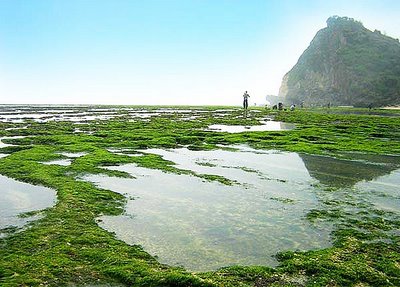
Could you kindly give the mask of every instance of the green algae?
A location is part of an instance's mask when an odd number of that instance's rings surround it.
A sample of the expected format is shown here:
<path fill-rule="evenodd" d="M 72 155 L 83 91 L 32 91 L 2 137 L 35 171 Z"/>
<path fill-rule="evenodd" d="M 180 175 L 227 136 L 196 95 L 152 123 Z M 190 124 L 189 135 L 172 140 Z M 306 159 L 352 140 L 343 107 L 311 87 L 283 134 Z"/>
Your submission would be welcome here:
<path fill-rule="evenodd" d="M 129 121 L 128 112 L 120 109 L 118 118 L 108 120 L 85 122 L 79 125 L 80 130 L 91 134 L 73 132 L 77 126 L 67 121 L 38 123 L 34 121 L 26 121 L 27 128 L 15 130 L 5 130 L 9 128 L 21 127 L 21 124 L 0 122 L 0 136 L 29 136 L 25 138 L 7 139 L 6 143 L 15 145 L 2 148 L 0 153 L 10 154 L 0 160 L 0 174 L 26 182 L 46 186 L 57 190 L 58 201 L 56 205 L 42 212 L 44 216 L 31 224 L 29 228 L 19 232 L 10 227 L 5 238 L 0 238 L 0 286 L 67 286 L 72 282 L 77 286 L 89 283 L 119 283 L 129 286 L 357 286 L 400 286 L 400 241 L 399 237 L 400 221 L 398 214 L 375 209 L 370 203 L 354 198 L 351 189 L 332 200 L 335 189 L 322 189 L 320 196 L 322 204 L 320 209 L 312 210 L 307 216 L 311 223 L 330 223 L 335 226 L 333 247 L 305 252 L 289 251 L 276 254 L 281 263 L 277 268 L 258 266 L 234 266 L 204 273 L 191 273 L 179 268 L 173 268 L 159 263 L 138 246 L 129 246 L 98 226 L 95 219 L 101 215 L 116 215 L 123 212 L 126 199 L 117 193 L 97 188 L 91 183 L 80 181 L 79 177 L 86 174 L 104 174 L 125 177 L 129 174 L 102 168 L 108 166 L 129 163 L 173 173 L 191 173 L 177 168 L 173 164 L 156 155 L 146 154 L 136 157 L 112 153 L 107 149 L 129 149 L 134 151 L 149 148 L 173 148 L 185 146 L 194 150 L 214 149 L 221 145 L 246 144 L 259 149 L 274 149 L 313 154 L 340 156 L 345 152 L 396 155 L 400 155 L 400 122 L 399 111 L 382 111 L 386 116 L 370 114 L 368 110 L 357 110 L 357 115 L 345 109 L 325 109 L 286 111 L 252 110 L 246 115 L 239 109 L 231 109 L 220 116 L 214 116 L 222 107 L 178 107 L 178 109 L 192 109 L 196 119 L 181 121 L 179 113 L 165 113 L 145 121 L 141 120 Z M 233 134 L 205 131 L 210 124 L 249 125 L 258 125 L 260 119 L 271 116 L 276 120 L 296 124 L 296 129 L 282 132 L 257 132 Z M 39 162 L 66 158 L 58 152 L 83 152 L 87 154 L 74 159 L 70 166 L 48 166 Z M 216 180 L 225 184 L 233 184 L 224 178 L 216 178 L 210 175 L 196 175 L 208 180 Z M 156 111 L 161 107 L 146 107 L 146 110 Z M 81 107 L 82 112 L 88 108 Z"/>

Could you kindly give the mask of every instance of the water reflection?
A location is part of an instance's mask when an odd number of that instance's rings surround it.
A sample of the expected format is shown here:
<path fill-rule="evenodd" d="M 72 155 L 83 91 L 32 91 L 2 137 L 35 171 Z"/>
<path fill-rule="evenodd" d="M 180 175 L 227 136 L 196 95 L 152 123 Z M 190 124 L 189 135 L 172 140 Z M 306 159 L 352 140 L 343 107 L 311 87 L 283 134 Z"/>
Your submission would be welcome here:
<path fill-rule="evenodd" d="M 10 178 L 0 175 L 1 196 L 0 197 L 0 229 L 12 226 L 20 227 L 34 218 L 21 218 L 17 216 L 22 213 L 40 210 L 47 208 L 55 204 L 56 194 L 54 190 L 40 186 L 36 186 L 29 184 L 20 182 Z"/>
<path fill-rule="evenodd" d="M 362 191 L 362 196 L 369 198 L 370 202 L 378 209 L 380 209 L 396 213 L 400 212 L 399 208 L 400 206 L 400 191 L 399 187 L 400 183 L 400 169 L 397 169 L 389 174 L 381 176 L 375 179 L 370 182 L 362 181 L 356 184 L 356 189 Z"/>
<path fill-rule="evenodd" d="M 226 125 L 218 124 L 210 125 L 207 130 L 220 132 L 237 133 L 245 132 L 266 131 L 280 131 L 291 130 L 295 128 L 295 125 L 290 123 L 279 122 L 273 121 L 267 121 L 260 125 L 249 126 L 231 125 Z"/>
<path fill-rule="evenodd" d="M 213 182 L 207 182 L 197 177 L 185 175 L 166 174 L 160 171 L 141 168 L 134 165 L 126 165 L 112 168 L 132 174 L 136 179 L 126 179 L 97 176 L 87 176 L 86 180 L 96 182 L 100 187 L 110 189 L 136 199 L 128 201 L 125 216 L 103 216 L 100 225 L 107 229 L 116 233 L 119 238 L 131 244 L 141 244 L 148 253 L 158 256 L 161 262 L 176 265 L 182 265 L 191 270 L 209 270 L 224 266 L 238 264 L 248 265 L 259 264 L 273 265 L 278 262 L 271 256 L 280 251 L 290 249 L 313 249 L 328 246 L 330 229 L 319 229 L 310 225 L 303 217 L 309 209 L 317 207 L 319 203 L 313 192 L 313 180 L 309 175 L 300 157 L 294 153 L 280 153 L 272 151 L 267 153 L 222 151 L 191 151 L 184 149 L 166 151 L 154 149 L 146 152 L 161 154 L 165 159 L 174 161 L 179 168 L 192 170 L 196 172 L 223 176 L 238 182 L 235 186 L 228 186 Z"/>
<path fill-rule="evenodd" d="M 117 234 L 119 238 L 130 244 L 140 244 L 151 254 L 158 256 L 161 262 L 173 265 L 182 265 L 191 270 L 208 270 L 230 265 L 272 265 L 277 264 L 272 255 L 284 250 L 307 250 L 329 246 L 329 237 L 332 227 L 326 224 L 311 225 L 304 217 L 310 209 L 319 209 L 322 204 L 316 196 L 321 196 L 323 201 L 342 196 L 346 197 L 350 191 L 353 204 L 367 202 L 379 208 L 399 213 L 400 197 L 398 187 L 400 180 L 400 174 L 398 156 L 376 156 L 356 154 L 347 154 L 352 160 L 320 156 L 273 151 L 254 150 L 246 146 L 234 146 L 234 150 L 192 151 L 184 148 L 171 150 L 153 149 L 144 150 L 140 152 L 160 155 L 166 160 L 174 162 L 177 168 L 192 171 L 198 175 L 205 174 L 221 176 L 236 182 L 232 187 L 215 182 L 208 182 L 198 177 L 186 175 L 167 174 L 161 171 L 141 168 L 133 164 L 110 168 L 130 173 L 135 179 L 112 178 L 103 176 L 88 176 L 84 179 L 97 183 L 100 186 L 125 195 L 129 198 L 124 216 L 104 216 L 98 219 L 100 226 Z M 326 194 L 326 187 L 334 187 L 337 191 Z"/>
<path fill-rule="evenodd" d="M 207 182 L 197 177 L 185 175 L 167 174 L 161 171 L 141 168 L 131 164 L 111 168 L 130 173 L 135 179 L 112 178 L 103 176 L 88 176 L 84 179 L 97 183 L 100 187 L 110 189 L 125 195 L 129 198 L 126 209 L 126 214 L 122 216 L 102 216 L 99 225 L 117 234 L 119 238 L 130 244 L 141 244 L 150 254 L 157 255 L 161 262 L 173 265 L 182 265 L 191 270 L 208 270 L 230 265 L 272 265 L 277 264 L 272 255 L 284 250 L 304 250 L 327 247 L 332 226 L 324 225 L 313 226 L 303 218 L 309 210 L 321 207 L 316 195 L 323 192 L 323 186 L 347 187 L 351 186 L 366 200 L 374 201 L 381 207 L 392 208 L 386 199 L 400 197 L 394 190 L 400 181 L 398 170 L 391 173 L 398 165 L 390 164 L 367 163 L 359 160 L 353 161 L 283 152 L 254 150 L 244 146 L 237 146 L 235 151 L 222 150 L 204 151 L 150 149 L 143 152 L 161 155 L 164 159 L 174 162 L 178 168 L 193 171 L 198 174 L 218 175 L 236 181 L 236 185 L 228 186 L 213 182 Z M 381 191 L 383 185 L 386 189 L 384 197 L 371 191 L 378 186 Z"/>
<path fill-rule="evenodd" d="M 44 162 L 40 162 L 43 164 L 48 165 L 54 165 L 67 166 L 71 165 L 72 161 L 71 159 L 60 159 L 58 160 L 53 160 Z"/>
<path fill-rule="evenodd" d="M 319 156 L 304 154 L 300 154 L 301 157 L 307 169 L 312 177 L 313 177 L 323 184 L 334 187 L 350 187 L 361 181 L 369 181 L 389 173 L 399 167 L 395 164 L 396 160 L 400 164 L 399 158 L 387 156 L 373 156 L 353 155 L 354 160 L 350 160 L 338 159 L 330 157 Z"/>
<path fill-rule="evenodd" d="M 76 158 L 81 157 L 87 155 L 87 153 L 85 152 L 59 152 L 58 154 L 71 158 Z"/>

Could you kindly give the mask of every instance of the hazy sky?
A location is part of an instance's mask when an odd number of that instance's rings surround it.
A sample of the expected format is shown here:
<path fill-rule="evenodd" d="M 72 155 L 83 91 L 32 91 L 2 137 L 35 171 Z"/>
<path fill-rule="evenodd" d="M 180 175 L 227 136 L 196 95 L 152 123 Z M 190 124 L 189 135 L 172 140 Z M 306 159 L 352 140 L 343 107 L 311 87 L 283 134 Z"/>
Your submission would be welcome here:
<path fill-rule="evenodd" d="M 251 97 L 250 104 L 263 103 L 266 94 L 277 94 L 283 76 L 295 64 L 318 30 L 326 27 L 326 19 L 331 15 L 348 16 L 360 21 L 369 29 L 377 29 L 394 38 L 400 38 L 400 1 L 396 0 L 262 0 L 230 0 L 141 0 L 133 1 L 111 0 L 107 1 L 39 0 L 0 0 L 0 104 L 17 103 L 83 104 L 87 103 L 108 104 L 172 104 L 241 105 L 243 91 L 248 90 Z"/>

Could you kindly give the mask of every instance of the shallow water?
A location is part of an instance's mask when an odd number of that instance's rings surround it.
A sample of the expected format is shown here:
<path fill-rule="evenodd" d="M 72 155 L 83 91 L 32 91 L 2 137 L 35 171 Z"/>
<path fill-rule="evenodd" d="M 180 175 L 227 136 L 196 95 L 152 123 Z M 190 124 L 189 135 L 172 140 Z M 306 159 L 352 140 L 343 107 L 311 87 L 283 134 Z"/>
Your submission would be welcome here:
<path fill-rule="evenodd" d="M 137 111 L 139 112 L 131 113 L 129 115 L 130 117 L 135 118 L 147 119 L 152 117 L 156 117 L 161 115 L 161 113 L 157 113 L 143 112 L 143 111 L 141 112 Z"/>
<path fill-rule="evenodd" d="M 3 139 L 5 138 L 0 138 L 0 148 L 8 147 L 9 146 L 13 146 L 11 144 L 7 144 L 3 142 L 2 143 L 2 139 Z"/>
<path fill-rule="evenodd" d="M 328 186 L 337 188 L 350 187 L 361 181 L 371 181 L 381 176 L 385 175 L 398 168 L 398 164 L 396 165 L 391 157 L 385 156 L 364 156 L 356 155 L 355 160 L 336 159 L 336 158 L 304 154 L 300 154 L 302 159 L 311 176 L 318 180 L 319 182 Z M 364 160 L 360 160 L 361 157 Z"/>
<path fill-rule="evenodd" d="M 152 109 L 136 108 L 110 108 L 86 106 L 61 106 L 57 107 L 51 106 L 6 106 L 0 106 L 0 122 L 17 123 L 24 123 L 28 121 L 34 121 L 40 123 L 44 123 L 54 121 L 67 121 L 77 123 L 92 121 L 99 121 L 108 120 L 120 117 L 128 117 L 133 118 L 129 121 L 141 120 L 142 121 L 149 120 L 154 117 L 165 116 L 172 116 L 176 117 L 180 120 L 194 120 L 204 114 L 208 114 L 214 117 L 224 117 L 237 110 L 234 109 L 220 110 L 210 110 L 169 108 Z M 247 114 L 255 114 L 261 112 L 257 110 L 250 110 Z M 257 129 L 255 126 L 250 129 Z"/>
<path fill-rule="evenodd" d="M 41 110 L 38 110 L 37 113 L 53 113 L 57 114 L 62 113 L 60 114 L 69 113 L 76 113 L 77 111 L 78 110 L 66 109 L 45 109 Z"/>
<path fill-rule="evenodd" d="M 26 129 L 29 127 L 27 126 L 23 126 L 19 127 L 15 127 L 9 128 L 4 129 L 7 131 L 14 130 L 19 130 Z"/>
<path fill-rule="evenodd" d="M 49 165 L 56 165 L 67 166 L 71 165 L 72 161 L 71 159 L 60 159 L 58 160 L 53 160 L 45 162 L 41 162 L 42 164 Z"/>
<path fill-rule="evenodd" d="M 57 154 L 60 154 L 67 157 L 72 158 L 76 158 L 87 155 L 87 153 L 85 152 L 74 152 L 76 153 L 68 152 L 60 152 Z"/>
<path fill-rule="evenodd" d="M 379 209 L 396 213 L 400 213 L 400 169 L 397 169 L 388 174 L 375 179 L 369 182 L 363 181 L 358 183 L 355 187 L 359 190 L 362 190 L 378 210 Z"/>
<path fill-rule="evenodd" d="M 197 110 L 191 110 L 185 109 L 187 110 L 182 109 L 166 108 L 161 108 L 163 109 L 154 110 L 154 112 L 165 113 L 188 113 L 199 112 L 203 112 L 205 111 Z"/>
<path fill-rule="evenodd" d="M 92 110 L 89 112 L 80 112 L 76 110 L 38 110 L 33 107 L 28 106 L 26 110 L 16 110 L 8 112 L 3 111 L 2 112 L 0 108 L 0 121 L 4 122 L 21 123 L 25 122 L 27 120 L 31 120 L 42 123 L 46 122 L 55 121 L 64 121 L 79 122 L 83 121 L 106 120 L 121 116 L 114 111 L 104 111 L 100 109 L 97 112 L 96 109 Z M 3 109 L 6 107 L 2 107 Z"/>
<path fill-rule="evenodd" d="M 394 210 L 399 203 L 399 192 L 397 188 L 400 181 L 399 165 L 381 164 L 387 160 L 384 156 L 379 162 L 361 162 L 283 152 L 255 150 L 245 146 L 236 146 L 236 151 L 221 150 L 207 151 L 191 151 L 187 149 L 164 150 L 160 149 L 141 150 L 143 152 L 161 155 L 165 159 L 174 162 L 177 168 L 193 171 L 197 174 L 206 174 L 217 175 L 236 181 L 232 187 L 215 182 L 209 182 L 195 176 L 168 174 L 161 171 L 142 168 L 132 164 L 110 168 L 127 172 L 136 179 L 113 178 L 104 176 L 88 176 L 84 179 L 94 182 L 101 187 L 123 194 L 129 198 L 126 208 L 126 214 L 119 216 L 104 216 L 99 219 L 99 225 L 108 230 L 116 233 L 117 237 L 130 244 L 141 244 L 147 252 L 158 257 L 160 262 L 172 265 L 180 265 L 194 271 L 215 269 L 224 266 L 239 264 L 244 265 L 276 265 L 276 261 L 272 256 L 281 250 L 306 250 L 326 247 L 330 245 L 330 234 L 332 227 L 328 225 L 311 225 L 304 217 L 310 209 L 318 208 L 321 204 L 318 200 L 326 187 L 343 188 L 346 194 L 350 192 L 359 194 L 360 200 L 373 202 L 379 208 Z M 323 195 L 324 201 L 334 193 L 329 192 L 328 196 Z M 336 180 L 342 184 L 335 184 Z"/>
<path fill-rule="evenodd" d="M 260 264 L 274 265 L 277 261 L 271 256 L 280 251 L 285 250 L 322 248 L 329 245 L 329 228 L 319 229 L 310 225 L 303 217 L 309 209 L 316 208 L 319 204 L 311 185 L 316 181 L 310 177 L 300 157 L 294 153 L 280 153 L 276 152 L 262 153 L 222 151 L 197 152 L 184 149 L 168 151 L 153 149 L 146 152 L 162 154 L 164 158 L 176 162 L 179 168 L 192 170 L 199 173 L 220 175 L 239 182 L 231 187 L 215 182 L 209 182 L 197 177 L 186 175 L 166 174 L 161 171 L 141 168 L 131 164 L 112 168 L 132 174 L 137 179 L 125 179 L 100 176 L 89 176 L 84 179 L 98 183 L 100 187 L 110 189 L 136 199 L 128 201 L 125 216 L 102 216 L 100 225 L 108 230 L 116 233 L 118 237 L 130 244 L 141 244 L 150 254 L 157 255 L 161 262 L 173 265 L 182 265 L 191 270 L 209 270 L 224 266 L 239 264 L 247 265 Z M 281 162 L 287 163 L 284 167 Z"/>
<path fill-rule="evenodd" d="M 79 128 L 75 128 L 73 132 L 76 133 L 82 133 L 87 135 L 91 135 L 94 134 L 94 131 L 86 131 Z M 85 124 L 83 123 L 77 122 L 74 124 Z"/>
<path fill-rule="evenodd" d="M 73 108 L 66 106 L 57 108 L 42 106 L 0 106 L 0 122 L 23 123 L 29 120 L 41 123 L 53 121 L 65 121 L 76 122 L 99 121 L 112 119 L 127 115 L 133 118 L 139 118 L 143 119 L 170 114 L 177 114 L 181 115 L 205 112 L 200 110 L 186 110 L 170 108 L 153 110 L 149 109 L 131 108 L 108 108 L 85 106 L 73 106 Z"/>
<path fill-rule="evenodd" d="M 55 204 L 56 198 L 56 193 L 54 190 L 40 186 L 36 186 L 29 184 L 20 182 L 10 178 L 0 175 L 1 196 L 0 197 L 0 229 L 12 226 L 20 227 L 33 219 L 34 218 L 19 218 L 18 214 L 34 211 L 38 211 L 50 207 Z"/>
<path fill-rule="evenodd" d="M 218 124 L 210 125 L 207 130 L 220 132 L 237 133 L 245 132 L 264 131 L 280 131 L 291 130 L 295 128 L 295 125 L 290 123 L 279 122 L 273 121 L 267 121 L 262 125 L 247 126 L 231 125 L 222 125 Z"/>
<path fill-rule="evenodd" d="M 25 138 L 28 136 L 10 136 L 6 137 L 1 137 L 0 140 L 0 148 L 1 148 L 12 146 L 16 146 L 13 144 L 8 144 L 3 142 L 4 139 L 16 139 Z"/>

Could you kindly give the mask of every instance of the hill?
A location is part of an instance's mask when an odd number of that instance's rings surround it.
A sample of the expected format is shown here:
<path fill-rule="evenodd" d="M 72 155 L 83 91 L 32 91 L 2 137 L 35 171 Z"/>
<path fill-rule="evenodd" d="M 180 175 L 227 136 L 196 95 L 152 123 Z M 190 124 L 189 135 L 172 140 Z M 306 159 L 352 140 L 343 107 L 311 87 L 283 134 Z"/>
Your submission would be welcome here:
<path fill-rule="evenodd" d="M 365 28 L 362 23 L 347 17 L 332 16 L 327 21 L 327 27 L 320 30 L 300 57 L 296 65 L 284 76 L 279 94 L 287 104 L 302 104 L 314 106 L 330 105 L 349 105 L 362 107 L 373 106 L 387 106 L 400 104 L 400 41 L 387 36 L 376 30 L 373 32 Z"/>

